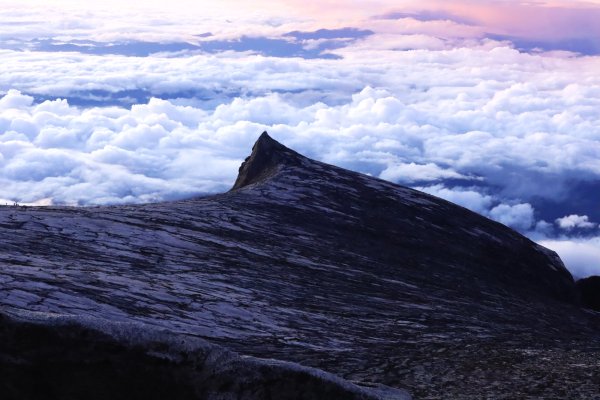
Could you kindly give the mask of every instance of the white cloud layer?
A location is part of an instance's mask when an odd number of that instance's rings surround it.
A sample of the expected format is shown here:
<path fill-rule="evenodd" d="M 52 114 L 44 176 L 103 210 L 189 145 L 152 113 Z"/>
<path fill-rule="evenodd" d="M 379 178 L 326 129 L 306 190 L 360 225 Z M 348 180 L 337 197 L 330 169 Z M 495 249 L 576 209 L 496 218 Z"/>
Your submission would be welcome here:
<path fill-rule="evenodd" d="M 103 67 L 98 59 L 82 57 L 99 68 L 96 76 L 84 78 L 97 87 L 108 84 L 101 70 L 110 67 L 120 82 L 142 86 L 135 75 L 164 86 L 170 79 L 178 86 L 240 82 L 258 90 L 284 90 L 282 94 L 266 93 L 257 97 L 238 97 L 213 109 L 178 105 L 176 101 L 154 100 L 130 109 L 97 107 L 83 109 L 70 106 L 64 99 L 35 104 L 31 97 L 12 90 L 0 100 L 0 148 L 4 188 L 0 198 L 28 199 L 54 197 L 56 201 L 90 203 L 155 198 L 165 195 L 171 181 L 174 193 L 193 193 L 224 188 L 234 177 L 236 163 L 246 154 L 257 133 L 266 128 L 285 142 L 310 156 L 403 183 L 449 179 L 474 179 L 502 188 L 498 195 L 513 202 L 533 196 L 568 197 L 567 183 L 575 179 L 600 180 L 600 118 L 595 111 L 600 104 L 600 85 L 568 83 L 568 73 L 549 82 L 546 77 L 521 71 L 520 79 L 531 78 L 531 82 L 515 82 L 516 77 L 503 81 L 499 73 L 495 82 L 468 78 L 458 81 L 464 61 L 446 59 L 458 51 L 403 55 L 434 73 L 421 57 L 427 56 L 451 62 L 438 72 L 448 74 L 445 86 L 410 67 L 401 70 L 411 78 L 389 84 L 387 89 L 366 88 L 349 95 L 367 73 L 361 71 L 334 90 L 345 72 L 343 63 L 338 71 L 324 71 L 333 61 L 303 62 L 252 56 L 233 60 L 208 57 L 175 60 L 172 64 L 197 62 L 201 73 L 195 74 L 195 67 L 167 70 L 168 59 L 132 60 L 121 57 L 122 65 Z M 125 194 L 114 192 L 94 197 L 93 193 L 71 189 L 58 195 L 46 185 L 56 179 L 73 178 L 83 182 L 87 175 L 81 171 L 100 165 L 140 179 L 137 191 Z M 31 64 L 18 74 L 24 80 L 5 84 L 22 87 L 29 73 L 44 91 L 43 82 L 57 82 L 68 93 L 84 77 L 58 60 L 56 80 L 36 73 Z M 535 64 L 547 62 L 543 57 L 525 56 L 507 48 L 487 51 L 463 49 L 464 57 L 474 52 L 483 55 L 500 52 Z M 338 104 L 324 104 L 313 91 L 322 84 L 329 92 L 338 91 Z M 143 65 L 151 70 L 162 63 L 161 74 L 136 75 Z M 370 79 L 381 83 L 389 79 L 386 67 Z M 175 77 L 181 71 L 197 80 L 188 82 L 186 75 Z M 11 73 L 0 75 L 0 79 L 10 80 Z M 201 175 L 192 161 L 202 164 Z M 224 165 L 231 166 L 231 172 L 221 172 Z M 214 62 L 208 74 L 202 68 Z M 527 63 L 513 68 L 528 70 Z M 143 194 L 143 187 L 155 188 Z M 550 60 L 560 66 L 562 60 Z M 59 73 L 61 64 L 67 68 Z"/>
<path fill-rule="evenodd" d="M 268 58 L 257 56 L 195 56 L 184 58 L 98 56 L 7 52 L 0 54 L 0 86 L 44 96 L 71 97 L 78 89 L 115 91 L 142 88 L 152 91 L 212 90 L 213 94 L 229 90 L 238 96 L 207 108 L 200 99 L 163 101 L 155 99 L 148 104 L 127 108 L 76 108 L 61 100 L 34 104 L 32 98 L 13 91 L 0 100 L 0 128 L 2 176 L 8 182 L 1 197 L 20 199 L 54 197 L 56 201 L 93 203 L 110 199 L 117 201 L 165 196 L 171 181 L 175 193 L 193 193 L 221 189 L 232 181 L 236 163 L 245 155 L 258 131 L 267 128 L 288 144 L 319 159 L 406 184 L 447 179 L 475 179 L 501 190 L 495 194 L 516 204 L 527 202 L 532 195 L 550 198 L 567 198 L 572 180 L 599 180 L 600 174 L 600 84 L 595 59 L 556 59 L 524 54 L 507 48 L 400 52 L 359 60 L 307 60 Z M 165 187 L 142 194 L 130 193 L 121 198 L 118 192 L 96 197 L 87 191 L 81 198 L 75 190 L 57 195 L 39 182 L 73 175 L 76 167 L 93 162 L 150 180 L 145 185 Z M 190 180 L 192 153 L 202 156 L 205 174 L 193 174 L 200 182 Z M 220 172 L 223 162 L 232 167 L 229 173 Z M 167 170 L 181 178 L 172 182 Z M 482 204 L 469 207 L 481 211 Z"/>

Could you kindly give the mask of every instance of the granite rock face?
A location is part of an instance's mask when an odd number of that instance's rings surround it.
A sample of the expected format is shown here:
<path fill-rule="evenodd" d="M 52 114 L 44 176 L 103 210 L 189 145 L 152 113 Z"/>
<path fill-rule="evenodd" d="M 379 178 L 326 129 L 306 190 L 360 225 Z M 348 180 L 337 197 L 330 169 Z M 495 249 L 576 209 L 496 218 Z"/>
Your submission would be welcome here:
<path fill-rule="evenodd" d="M 597 313 L 580 308 L 577 286 L 557 255 L 502 225 L 446 201 L 404 187 L 308 159 L 273 140 L 265 133 L 260 137 L 230 192 L 210 197 L 149 205 L 84 208 L 54 207 L 40 208 L 0 207 L 0 305 L 5 309 L 90 317 L 121 323 L 135 323 L 187 337 L 196 337 L 244 355 L 288 361 L 325 370 L 362 385 L 384 385 L 407 389 L 418 398 L 542 398 L 564 393 L 569 398 L 591 398 L 600 394 L 598 374 L 590 375 L 600 347 L 600 320 Z M 549 365 L 548 358 L 562 363 Z"/>

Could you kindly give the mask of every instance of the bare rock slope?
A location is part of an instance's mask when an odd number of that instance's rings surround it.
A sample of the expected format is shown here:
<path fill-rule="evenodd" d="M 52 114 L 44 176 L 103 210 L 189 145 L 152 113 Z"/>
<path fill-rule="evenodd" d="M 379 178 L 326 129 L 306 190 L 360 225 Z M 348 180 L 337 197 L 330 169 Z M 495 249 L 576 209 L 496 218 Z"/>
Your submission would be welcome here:
<path fill-rule="evenodd" d="M 598 375 L 588 373 L 598 366 L 600 319 L 596 313 L 581 309 L 575 283 L 557 255 L 506 227 L 446 201 L 401 186 L 311 160 L 283 146 L 263 132 L 243 166 L 232 191 L 220 195 L 177 202 L 132 206 L 81 208 L 58 207 L 38 208 L 0 208 L 0 304 L 7 314 L 25 311 L 111 320 L 115 323 L 136 323 L 185 338 L 196 337 L 245 355 L 289 361 L 319 368 L 367 386 L 407 387 L 417 398 L 552 398 L 561 393 L 577 399 L 600 396 Z M 18 356 L 0 348 L 0 362 L 8 363 Z M 31 324 L 8 316 L 3 323 L 19 327 Z M 36 329 L 50 329 L 45 323 L 35 323 Z"/>

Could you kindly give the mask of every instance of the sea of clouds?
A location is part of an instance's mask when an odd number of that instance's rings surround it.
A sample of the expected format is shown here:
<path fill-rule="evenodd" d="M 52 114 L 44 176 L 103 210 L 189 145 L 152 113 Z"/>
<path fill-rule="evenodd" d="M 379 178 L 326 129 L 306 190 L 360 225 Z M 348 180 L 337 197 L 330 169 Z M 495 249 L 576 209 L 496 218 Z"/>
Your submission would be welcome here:
<path fill-rule="evenodd" d="M 238 167 L 263 129 L 290 147 L 313 158 L 413 187 L 449 200 L 505 224 L 558 251 L 577 277 L 600 272 L 600 209 L 597 195 L 600 185 L 600 57 L 562 51 L 520 50 L 510 41 L 482 36 L 472 23 L 450 14 L 383 14 L 355 27 L 321 26 L 306 21 L 271 17 L 251 20 L 237 16 L 240 25 L 231 30 L 213 16 L 205 18 L 195 32 L 197 41 L 192 45 L 171 20 L 160 29 L 136 16 L 140 29 L 123 34 L 123 19 L 116 25 L 104 24 L 101 12 L 68 14 L 62 25 L 55 22 L 38 32 L 39 16 L 16 6 L 15 11 L 3 11 L 3 18 L 14 19 L 0 39 L 0 199 L 6 203 L 91 205 L 137 203 L 184 198 L 227 190 L 235 179 Z M 400 20 L 401 30 L 389 28 Z M 168 47 L 169 41 L 188 44 Z M 248 31 L 257 36 L 248 41 Z M 183 24 L 189 29 L 194 19 Z M 440 31 L 452 32 L 442 38 Z"/>

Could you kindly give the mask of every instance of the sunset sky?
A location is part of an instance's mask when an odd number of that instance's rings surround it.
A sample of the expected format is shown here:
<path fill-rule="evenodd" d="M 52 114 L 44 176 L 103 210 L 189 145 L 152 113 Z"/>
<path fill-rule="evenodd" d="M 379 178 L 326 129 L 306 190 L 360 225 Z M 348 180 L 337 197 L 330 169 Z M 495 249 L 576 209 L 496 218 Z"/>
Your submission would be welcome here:
<path fill-rule="evenodd" d="M 313 158 L 409 186 L 443 197 L 506 224 L 557 251 L 577 277 L 600 273 L 600 1 L 312 1 L 144 1 L 0 1 L 0 198 L 4 202 L 83 205 L 135 203 L 183 198 L 228 190 L 235 178 L 238 167 L 263 129 L 285 144 Z"/>

